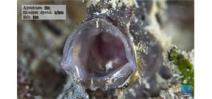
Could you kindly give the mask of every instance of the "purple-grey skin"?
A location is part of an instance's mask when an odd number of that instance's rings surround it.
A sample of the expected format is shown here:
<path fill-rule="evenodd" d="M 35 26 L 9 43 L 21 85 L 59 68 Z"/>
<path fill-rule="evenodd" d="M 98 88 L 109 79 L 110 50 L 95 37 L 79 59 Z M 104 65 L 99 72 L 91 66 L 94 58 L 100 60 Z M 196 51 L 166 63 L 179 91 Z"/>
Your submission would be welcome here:
<path fill-rule="evenodd" d="M 163 63 L 162 50 L 161 46 L 157 40 L 151 34 L 144 30 L 144 28 L 147 23 L 148 8 L 146 13 L 141 5 L 142 2 L 138 2 L 139 7 L 132 6 L 128 7 L 124 6 L 116 9 L 112 8 L 109 4 L 102 2 L 98 5 L 92 5 L 87 8 L 87 17 L 81 24 L 68 38 L 65 44 L 63 54 L 63 58 L 61 64 L 63 69 L 69 74 L 73 76 L 76 81 L 81 83 L 86 89 L 94 90 L 98 88 L 116 88 L 122 86 L 137 70 L 142 76 L 142 78 L 145 78 L 149 83 L 151 87 L 149 91 L 153 90 L 153 95 L 156 89 L 152 89 L 155 85 L 155 80 L 153 80 L 155 77 L 155 73 L 159 70 Z M 136 89 L 135 86 L 129 87 L 134 89 L 142 94 L 138 94 L 134 97 L 144 97 L 143 89 L 146 90 L 143 84 L 139 85 Z M 140 44 L 141 44 L 147 47 L 147 52 L 136 52 L 135 47 Z M 142 63 L 137 62 L 136 57 L 145 61 Z M 101 9 L 108 9 L 107 13 L 101 13 Z M 138 83 L 140 81 L 135 80 L 134 83 Z M 138 65 L 139 64 L 143 66 L 141 69 Z M 151 1 L 149 4 L 151 5 Z"/>

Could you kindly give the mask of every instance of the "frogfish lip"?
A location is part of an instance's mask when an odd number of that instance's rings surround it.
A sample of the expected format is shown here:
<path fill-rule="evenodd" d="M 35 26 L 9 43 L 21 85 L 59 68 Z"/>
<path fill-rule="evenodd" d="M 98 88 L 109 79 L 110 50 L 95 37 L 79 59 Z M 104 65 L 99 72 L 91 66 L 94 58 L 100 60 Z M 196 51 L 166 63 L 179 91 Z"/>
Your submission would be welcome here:
<path fill-rule="evenodd" d="M 136 71 L 136 67 L 135 56 L 133 52 L 132 45 L 132 41 L 129 40 L 128 34 L 122 33 L 119 29 L 108 22 L 102 19 L 93 19 L 82 24 L 73 32 L 71 36 L 69 36 L 65 44 L 63 52 L 63 56 L 61 64 L 62 68 L 68 73 L 77 81 L 81 83 L 84 87 L 89 89 L 94 90 L 98 88 L 114 88 L 122 86 L 131 77 L 132 73 Z"/>

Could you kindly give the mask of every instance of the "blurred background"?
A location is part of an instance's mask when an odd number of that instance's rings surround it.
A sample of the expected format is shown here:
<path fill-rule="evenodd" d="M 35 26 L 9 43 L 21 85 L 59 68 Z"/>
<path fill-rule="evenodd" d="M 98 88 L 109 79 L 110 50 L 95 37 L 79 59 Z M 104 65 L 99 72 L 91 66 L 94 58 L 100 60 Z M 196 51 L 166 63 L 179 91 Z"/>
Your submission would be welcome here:
<path fill-rule="evenodd" d="M 178 48 L 185 51 L 189 51 L 194 48 L 194 1 L 192 0 L 167 0 L 167 7 L 168 7 L 165 12 L 166 12 L 166 15 L 167 19 L 165 19 L 163 23 L 164 25 L 164 29 L 166 34 L 170 37 L 173 44 L 177 45 Z"/>
<path fill-rule="evenodd" d="M 83 0 L 60 0 L 62 1 L 54 0 L 24 0 L 18 0 L 17 4 L 18 10 L 17 20 L 18 20 L 17 24 L 18 30 L 17 29 L 18 37 L 18 49 L 17 47 L 18 55 L 17 59 L 18 63 L 18 68 L 17 72 L 18 82 L 17 80 L 18 88 L 18 98 L 20 99 L 36 97 L 39 98 L 56 98 L 62 91 L 67 79 L 67 74 L 61 69 L 60 64 L 64 44 L 67 38 L 72 32 L 85 18 L 86 4 L 81 1 Z M 175 44 L 182 50 L 189 51 L 194 48 L 194 0 L 178 0 L 167 0 L 167 8 L 164 16 L 166 16 L 162 23 L 163 28 L 167 34 L 171 39 L 173 44 Z M 66 20 L 21 20 L 21 5 L 26 5 L 28 4 L 34 4 L 32 5 L 41 4 L 66 4 Z"/>

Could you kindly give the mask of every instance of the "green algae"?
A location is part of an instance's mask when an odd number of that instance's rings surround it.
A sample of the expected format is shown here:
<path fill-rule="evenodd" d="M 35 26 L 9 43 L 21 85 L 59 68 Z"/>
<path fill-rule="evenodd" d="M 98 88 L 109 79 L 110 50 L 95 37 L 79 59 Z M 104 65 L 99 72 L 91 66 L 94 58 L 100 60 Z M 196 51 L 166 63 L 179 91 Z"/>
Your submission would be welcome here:
<path fill-rule="evenodd" d="M 175 47 L 173 47 L 170 51 L 169 49 L 168 56 L 169 61 L 178 66 L 179 69 L 181 73 L 180 74 L 180 81 L 182 85 L 192 85 L 193 87 L 192 92 L 194 96 L 194 69 L 192 64 L 186 59 L 184 57 L 181 50 L 180 50 Z"/>

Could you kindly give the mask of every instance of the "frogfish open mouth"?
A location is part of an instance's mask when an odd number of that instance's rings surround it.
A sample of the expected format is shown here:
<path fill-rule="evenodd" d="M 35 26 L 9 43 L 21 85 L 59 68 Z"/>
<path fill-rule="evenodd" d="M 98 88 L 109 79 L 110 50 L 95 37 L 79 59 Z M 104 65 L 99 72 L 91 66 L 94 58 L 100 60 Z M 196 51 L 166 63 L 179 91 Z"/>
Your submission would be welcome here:
<path fill-rule="evenodd" d="M 69 73 L 84 86 L 91 89 L 102 88 L 106 86 L 109 88 L 112 87 L 117 87 L 123 85 L 131 75 L 132 73 L 136 71 L 136 67 L 135 56 L 132 47 L 132 43 L 129 39 L 128 35 L 123 33 L 109 21 L 109 22 L 101 18 L 95 18 L 80 25 L 67 40 L 64 48 L 63 59 L 61 63 L 62 67 Z"/>

